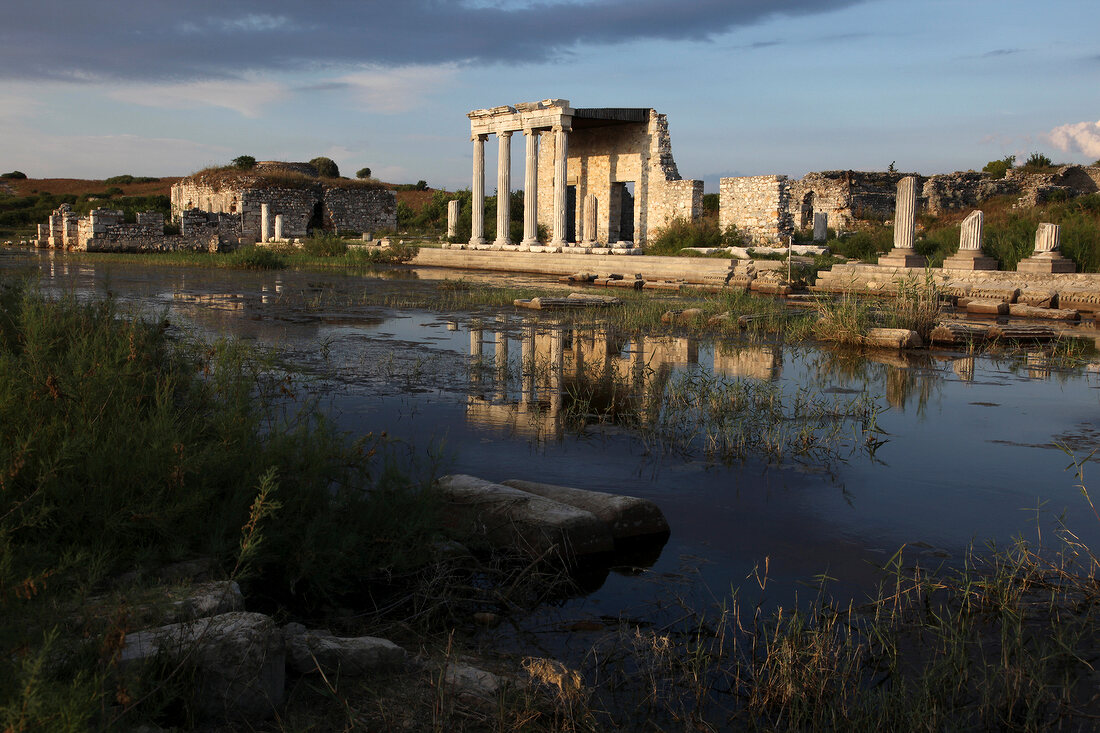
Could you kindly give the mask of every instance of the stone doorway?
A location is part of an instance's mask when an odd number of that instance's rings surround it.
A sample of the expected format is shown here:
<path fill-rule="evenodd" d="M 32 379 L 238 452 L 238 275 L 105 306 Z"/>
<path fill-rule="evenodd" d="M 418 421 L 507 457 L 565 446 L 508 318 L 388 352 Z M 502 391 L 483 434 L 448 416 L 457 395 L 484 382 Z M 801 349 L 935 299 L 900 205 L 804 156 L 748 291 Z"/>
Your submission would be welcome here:
<path fill-rule="evenodd" d="M 565 241 L 573 243 L 578 241 L 576 234 L 577 210 L 577 190 L 575 185 L 568 185 L 566 193 L 566 216 Z"/>
<path fill-rule="evenodd" d="M 634 242 L 634 181 L 612 183 L 608 210 L 609 222 L 608 241 L 612 243 L 619 241 Z"/>
<path fill-rule="evenodd" d="M 806 229 L 813 226 L 814 200 L 814 195 L 813 191 L 808 191 L 804 196 L 801 204 L 799 226 L 800 229 Z"/>

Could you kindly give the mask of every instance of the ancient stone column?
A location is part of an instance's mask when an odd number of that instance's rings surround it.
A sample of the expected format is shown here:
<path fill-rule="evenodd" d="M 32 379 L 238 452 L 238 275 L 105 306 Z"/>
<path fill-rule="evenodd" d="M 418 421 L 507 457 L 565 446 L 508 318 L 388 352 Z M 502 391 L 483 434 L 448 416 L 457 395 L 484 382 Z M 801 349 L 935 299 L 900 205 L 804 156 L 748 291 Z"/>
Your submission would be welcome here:
<path fill-rule="evenodd" d="M 450 238 L 456 236 L 460 207 L 460 202 L 457 200 L 452 200 L 448 202 L 447 237 Z"/>
<path fill-rule="evenodd" d="M 583 223 L 583 239 L 582 243 L 589 246 L 596 244 L 597 230 L 597 216 L 598 204 L 596 196 L 590 194 L 584 198 Z"/>
<path fill-rule="evenodd" d="M 502 246 L 510 244 L 510 171 L 511 167 L 510 156 L 510 147 L 511 131 L 503 131 L 498 134 L 498 169 L 497 192 L 497 235 L 494 244 Z"/>
<path fill-rule="evenodd" d="M 916 190 L 916 177 L 908 176 L 898 182 L 894 219 L 894 249 L 909 250 L 913 249 L 915 237 Z"/>
<path fill-rule="evenodd" d="M 554 126 L 555 155 L 554 191 L 553 204 L 553 238 L 550 246 L 560 247 L 568 245 L 566 232 L 567 218 L 566 206 L 567 202 L 567 133 L 561 126 Z"/>
<path fill-rule="evenodd" d="M 828 238 L 827 225 L 828 227 L 828 217 L 827 213 L 821 212 L 815 212 L 813 215 L 813 242 L 825 242 Z"/>
<path fill-rule="evenodd" d="M 484 236 L 484 200 L 485 196 L 484 183 L 485 162 L 484 157 L 484 144 L 488 135 L 479 135 L 472 137 L 473 145 L 472 212 L 470 245 L 482 245 L 486 243 Z"/>
<path fill-rule="evenodd" d="M 508 359 L 508 335 L 505 329 L 507 322 L 507 316 L 497 316 L 497 322 L 501 324 L 501 328 L 495 332 L 494 336 L 495 346 L 495 365 L 502 378 L 507 375 Z"/>
<path fill-rule="evenodd" d="M 996 270 L 999 262 L 994 258 L 983 256 L 981 251 L 984 214 L 979 210 L 975 210 L 965 218 L 961 226 L 959 251 L 944 260 L 943 269 L 978 270 Z"/>
<path fill-rule="evenodd" d="M 1049 223 L 1040 223 L 1036 231 L 1034 249 L 1035 254 L 1054 252 L 1058 250 L 1060 245 L 1060 226 Z"/>
<path fill-rule="evenodd" d="M 260 239 L 261 243 L 265 243 L 269 241 L 269 206 L 266 202 L 261 205 L 261 230 Z"/>
<path fill-rule="evenodd" d="M 470 332 L 470 355 L 479 361 L 482 356 L 483 330 L 480 322 L 476 321 L 471 323 Z"/>
<path fill-rule="evenodd" d="M 982 234 L 984 218 L 983 212 L 979 210 L 975 210 L 965 218 L 961 226 L 959 251 L 980 251 L 982 243 Z"/>
<path fill-rule="evenodd" d="M 1060 226 L 1049 223 L 1040 223 L 1036 231 L 1034 249 L 1032 256 L 1020 261 L 1017 266 L 1017 272 L 1042 273 L 1074 273 L 1077 267 L 1073 261 L 1061 255 L 1058 250 L 1060 245 Z"/>
<path fill-rule="evenodd" d="M 535 130 L 524 130 L 525 144 L 524 219 L 524 237 L 521 243 L 526 246 L 538 245 L 537 224 L 537 212 L 538 208 L 537 193 L 538 171 L 538 141 L 539 133 Z"/>
<path fill-rule="evenodd" d="M 894 247 L 889 253 L 879 258 L 878 265 L 897 267 L 926 267 L 927 259 L 917 254 L 913 248 L 915 237 L 916 189 L 917 179 L 913 176 L 907 176 L 898 182 L 894 219 Z"/>
<path fill-rule="evenodd" d="M 274 221 L 274 241 L 279 242 L 283 241 L 284 223 L 284 218 L 282 214 L 276 214 Z"/>

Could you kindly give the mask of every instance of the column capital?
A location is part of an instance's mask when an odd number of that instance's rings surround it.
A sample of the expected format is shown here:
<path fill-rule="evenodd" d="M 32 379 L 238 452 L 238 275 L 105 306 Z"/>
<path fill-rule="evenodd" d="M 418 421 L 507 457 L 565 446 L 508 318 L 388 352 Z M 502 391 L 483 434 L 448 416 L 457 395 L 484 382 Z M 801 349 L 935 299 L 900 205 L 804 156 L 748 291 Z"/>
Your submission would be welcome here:
<path fill-rule="evenodd" d="M 474 142 L 479 141 L 483 142 L 487 141 L 489 135 L 486 133 L 475 133 L 471 135 L 470 141 Z"/>
<path fill-rule="evenodd" d="M 510 138 L 514 132 L 510 130 L 502 130 L 497 133 L 499 137 L 506 138 Z"/>
<path fill-rule="evenodd" d="M 533 128 L 525 128 L 521 131 L 525 136 L 538 135 L 540 132 L 540 130 Z"/>

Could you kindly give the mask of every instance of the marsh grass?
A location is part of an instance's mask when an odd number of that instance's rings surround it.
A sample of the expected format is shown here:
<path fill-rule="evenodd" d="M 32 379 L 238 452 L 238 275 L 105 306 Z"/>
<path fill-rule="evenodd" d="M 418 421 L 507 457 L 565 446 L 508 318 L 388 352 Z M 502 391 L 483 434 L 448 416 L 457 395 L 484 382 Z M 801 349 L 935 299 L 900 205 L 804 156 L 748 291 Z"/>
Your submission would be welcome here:
<path fill-rule="evenodd" d="M 941 287 L 934 280 L 930 272 L 926 272 L 923 279 L 913 278 L 899 280 L 892 298 L 861 297 L 849 294 L 834 298 L 822 297 L 816 301 L 817 320 L 812 327 L 812 333 L 821 340 L 850 345 L 861 345 L 871 328 L 878 327 L 913 330 L 926 342 L 939 316 L 943 299 Z"/>
<path fill-rule="evenodd" d="M 124 571 L 141 578 L 167 563 L 198 557 L 212 558 L 219 575 L 239 578 L 247 594 L 303 611 L 372 589 L 380 601 L 388 597 L 391 581 L 427 564 L 437 523 L 435 495 L 401 470 L 402 458 L 382 435 L 353 441 L 335 431 L 308 400 L 297 399 L 298 384 L 268 358 L 230 342 L 199 344 L 171 336 L 166 320 L 120 313 L 110 300 L 81 303 L 72 295 L 51 301 L 29 284 L 3 280 L 0 284 L 0 645 L 0 718 L 5 730 L 106 728 L 129 706 L 116 693 L 118 651 L 130 624 L 125 606 L 73 623 L 91 595 L 101 593 Z M 146 693 L 133 687 L 124 698 L 141 700 Z"/>

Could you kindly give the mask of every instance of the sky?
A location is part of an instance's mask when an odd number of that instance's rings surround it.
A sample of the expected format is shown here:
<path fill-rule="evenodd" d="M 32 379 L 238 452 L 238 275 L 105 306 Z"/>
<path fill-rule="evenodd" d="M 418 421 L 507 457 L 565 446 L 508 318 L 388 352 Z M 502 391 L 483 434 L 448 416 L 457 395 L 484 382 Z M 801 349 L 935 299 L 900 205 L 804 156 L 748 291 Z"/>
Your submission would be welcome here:
<path fill-rule="evenodd" d="M 247 154 L 261 160 L 300 160 L 330 156 L 346 176 L 365 166 L 379 179 L 453 189 L 470 187 L 469 110 L 550 98 L 569 99 L 574 107 L 651 107 L 667 115 L 675 160 L 683 178 L 704 179 L 707 192 L 717 192 L 718 177 L 780 173 L 799 178 L 808 171 L 896 169 L 927 174 L 980 168 L 989 160 L 1040 151 L 1058 162 L 1090 163 L 1100 158 L 1100 6 L 1096 0 L 691 0 L 210 0 L 89 3 L 85 0 L 0 0 L 0 171 L 20 170 L 32 177 L 102 178 L 119 174 L 179 176 Z M 513 186 L 523 185 L 523 154 L 513 139 Z M 496 143 L 485 146 L 491 189 Z"/>

